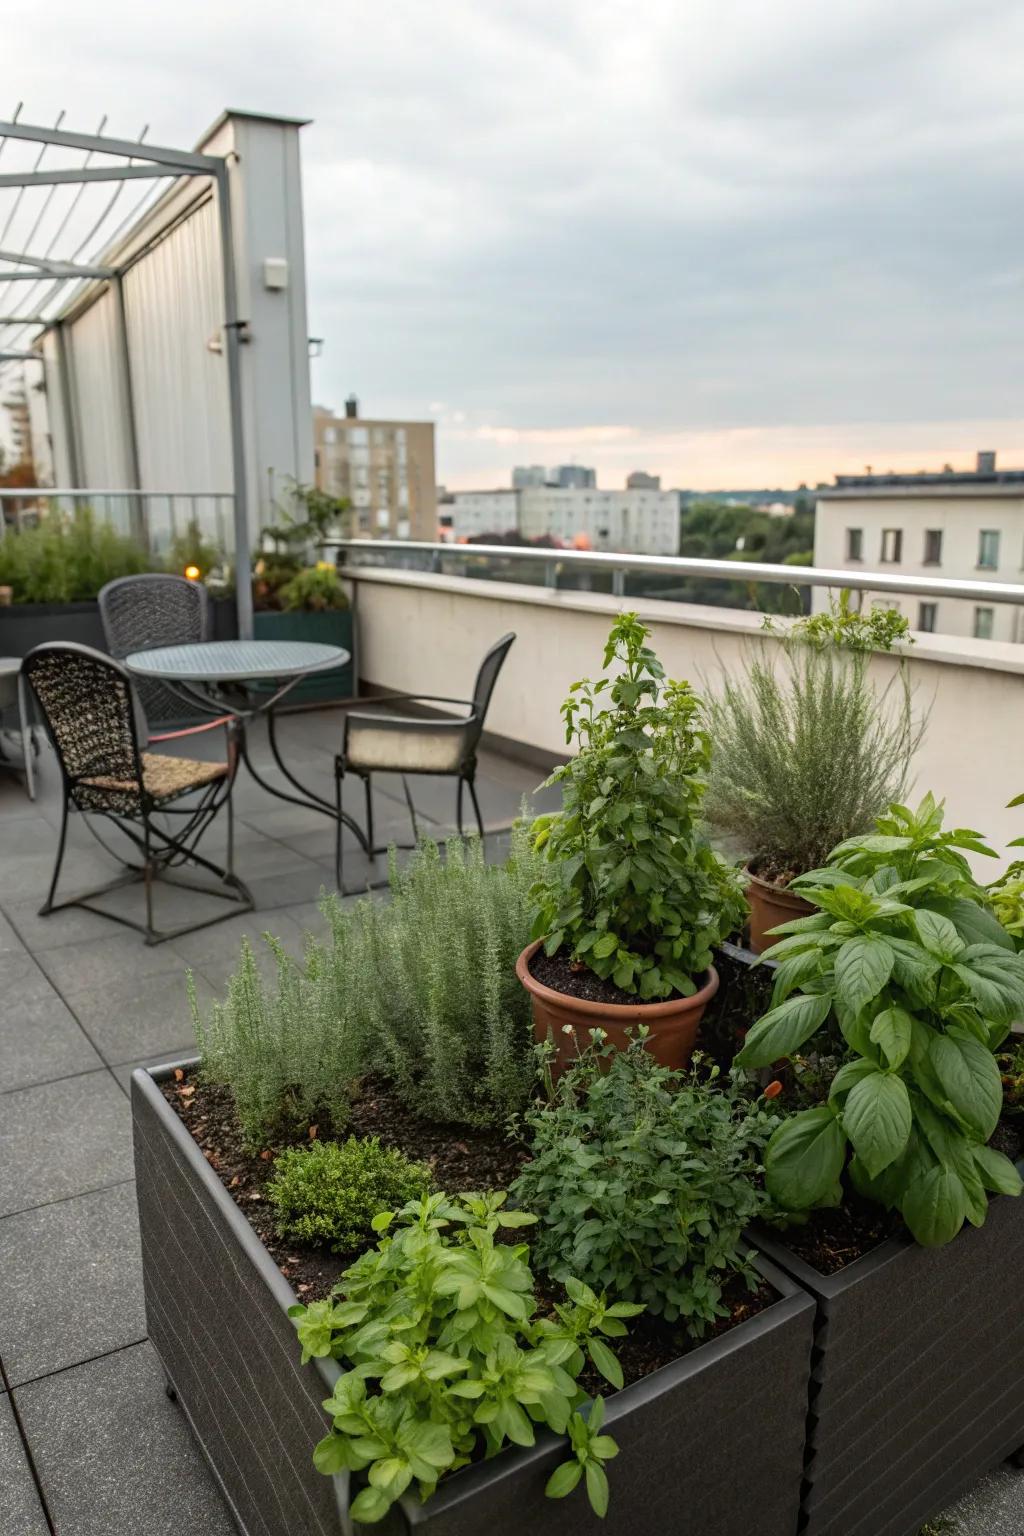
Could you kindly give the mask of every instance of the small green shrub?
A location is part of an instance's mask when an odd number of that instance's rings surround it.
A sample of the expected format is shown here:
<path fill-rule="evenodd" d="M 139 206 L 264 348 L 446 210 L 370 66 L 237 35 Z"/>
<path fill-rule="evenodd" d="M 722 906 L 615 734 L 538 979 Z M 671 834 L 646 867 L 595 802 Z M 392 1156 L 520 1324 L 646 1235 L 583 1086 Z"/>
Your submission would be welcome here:
<path fill-rule="evenodd" d="M 368 1471 L 368 1484 L 352 1499 L 351 1514 L 358 1523 L 377 1523 L 412 1483 L 426 1500 L 443 1474 L 467 1464 L 478 1447 L 492 1456 L 507 1443 L 533 1446 L 536 1424 L 570 1437 L 572 1456 L 549 1477 L 547 1495 L 564 1498 L 584 1479 L 594 1512 L 605 1515 L 609 1493 L 605 1465 L 619 1449 L 610 1437 L 602 1434 L 603 1402 L 597 1397 L 586 1418 L 580 1410 L 587 1398 L 576 1382 L 587 1358 L 613 1386 L 622 1387 L 622 1371 L 606 1339 L 625 1335 L 623 1319 L 643 1309 L 623 1303 L 611 1304 L 575 1279 L 566 1285 L 572 1303 L 557 1305 L 554 1317 L 535 1318 L 537 1306 L 527 1247 L 494 1241 L 499 1229 L 532 1226 L 535 1216 L 503 1209 L 505 1193 L 484 1196 L 436 1194 L 374 1219 L 382 1240 L 345 1272 L 331 1299 L 290 1309 L 305 1361 L 332 1356 L 343 1370 L 325 1406 L 334 1428 L 314 1449 L 314 1464 L 324 1475 Z"/>
<path fill-rule="evenodd" d="M 915 812 L 894 804 L 871 835 L 849 839 L 834 850 L 827 867 L 801 876 L 794 888 L 818 911 L 773 930 L 784 937 L 764 954 L 778 962 L 772 1007 L 751 1029 L 736 1062 L 756 1069 L 825 1039 L 834 1016 L 848 1055 L 819 1103 L 787 1118 L 772 1135 L 765 1158 L 768 1191 L 783 1211 L 839 1205 L 847 1178 L 859 1194 L 900 1212 L 918 1243 L 937 1247 L 955 1238 L 965 1220 L 978 1227 L 985 1221 L 990 1193 L 1018 1195 L 1023 1185 L 1013 1162 L 989 1144 L 1003 1107 L 1003 1086 L 995 1053 L 1024 1009 L 1024 962 L 989 906 L 963 853 L 992 854 L 976 832 L 966 829 L 942 830 L 943 808 L 928 794 Z"/>
<path fill-rule="evenodd" d="M 901 667 L 889 683 L 877 689 L 870 674 L 871 646 L 889 650 L 901 637 L 891 631 L 899 616 L 880 609 L 869 615 L 815 615 L 781 637 L 777 655 L 762 647 L 749 657 L 739 675 L 725 679 L 718 694 L 708 699 L 708 723 L 713 746 L 705 811 L 714 828 L 736 841 L 755 869 L 763 869 L 768 876 L 817 868 L 840 841 L 867 831 L 889 803 L 899 800 L 909 780 L 912 759 L 923 733 L 924 721 L 915 717 L 910 683 Z"/>
<path fill-rule="evenodd" d="M 280 590 L 281 608 L 286 611 L 307 611 L 314 612 L 343 610 L 348 608 L 348 597 L 334 565 L 323 563 L 301 569 Z"/>
<path fill-rule="evenodd" d="M 275 1225 L 278 1235 L 314 1245 L 328 1245 L 338 1252 L 348 1252 L 371 1237 L 373 1219 L 382 1211 L 404 1205 L 426 1193 L 430 1186 L 430 1171 L 425 1165 L 413 1162 L 396 1149 L 382 1147 L 377 1137 L 360 1140 L 353 1136 L 343 1143 L 317 1140 L 306 1147 L 288 1148 L 275 1159 L 273 1176 L 265 1193 L 275 1212 Z"/>
<path fill-rule="evenodd" d="M 0 538 L 0 585 L 12 586 L 14 603 L 64 603 L 94 599 L 108 580 L 149 570 L 150 562 L 138 543 L 95 516 L 86 506 L 67 519 L 54 514 L 42 516 L 38 524 Z"/>
<path fill-rule="evenodd" d="M 563 809 L 535 821 L 536 846 L 546 856 L 533 892 L 536 908 L 533 937 L 543 938 L 549 956 L 563 947 L 600 977 L 646 1000 L 695 993 L 698 979 L 711 963 L 713 946 L 738 926 L 745 908 L 735 873 L 713 850 L 699 827 L 699 815 L 710 748 L 700 720 L 701 704 L 687 683 L 664 682 L 664 668 L 646 642 L 649 632 L 635 614 L 622 614 L 613 626 L 604 653 L 605 670 L 617 663 L 618 675 L 575 683 L 562 709 L 567 742 L 576 741 L 578 753 L 547 782 L 562 784 Z"/>
<path fill-rule="evenodd" d="M 536 1264 L 561 1280 L 575 1275 L 593 1287 L 644 1306 L 671 1321 L 681 1318 L 696 1338 L 728 1310 L 721 1303 L 722 1284 L 737 1273 L 757 1284 L 741 1243 L 743 1229 L 769 1205 L 759 1185 L 763 1149 L 778 1119 L 765 1102 L 745 1099 L 739 1082 L 722 1081 L 716 1067 L 703 1079 L 697 1069 L 685 1074 L 660 1066 L 643 1046 L 643 1034 L 624 1052 L 590 1046 L 556 1083 L 553 1103 L 527 1112 L 532 1157 L 513 1186 L 514 1197 L 539 1217 L 532 1250 Z"/>
<path fill-rule="evenodd" d="M 326 1113 L 336 1133 L 347 1124 L 350 1084 L 368 1071 L 384 1074 L 410 1109 L 441 1122 L 499 1126 L 523 1106 L 534 1079 L 529 999 L 515 977 L 515 959 L 530 937 L 530 888 L 536 867 L 526 830 L 516 830 L 509 859 L 502 866 L 488 865 L 480 841 L 449 840 L 443 858 L 437 845 L 425 840 L 403 872 L 392 861 L 390 901 L 369 897 L 347 907 L 331 896 L 322 904 L 332 929 L 326 941 L 308 939 L 303 966 L 279 950 L 276 980 L 264 983 L 247 944 L 225 999 L 204 1019 L 192 1009 L 205 1076 L 230 1089 L 247 1140 L 258 1146 L 280 1122 L 307 1121 Z"/>

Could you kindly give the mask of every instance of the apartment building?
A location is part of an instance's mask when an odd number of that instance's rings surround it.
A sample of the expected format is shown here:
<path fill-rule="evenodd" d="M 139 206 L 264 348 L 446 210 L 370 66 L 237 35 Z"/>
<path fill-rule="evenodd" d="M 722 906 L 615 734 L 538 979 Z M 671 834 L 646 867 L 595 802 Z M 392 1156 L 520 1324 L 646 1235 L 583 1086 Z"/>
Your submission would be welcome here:
<path fill-rule="evenodd" d="M 590 548 L 615 552 L 678 555 L 680 534 L 679 499 L 677 492 L 642 490 L 604 491 L 593 489 L 533 486 L 515 490 L 453 492 L 441 510 L 441 519 L 455 540 L 517 531 L 528 540 L 548 535 L 568 547 L 579 542 Z"/>
<path fill-rule="evenodd" d="M 814 564 L 824 568 L 856 571 L 876 569 L 911 576 L 1018 583 L 1024 570 L 1024 470 L 997 470 L 994 452 L 979 453 L 974 471 L 944 470 L 938 473 L 837 476 L 835 486 L 816 494 Z M 961 599 L 895 598 L 886 595 L 883 600 L 903 612 L 914 630 L 1024 643 L 1024 611 L 1015 605 L 976 603 Z M 828 593 L 816 588 L 813 602 L 817 611 L 826 606 Z"/>
<path fill-rule="evenodd" d="M 437 539 L 437 504 L 435 486 L 435 430 L 433 422 L 406 422 L 361 418 L 356 397 L 346 400 L 344 417 L 338 417 L 322 407 L 314 407 L 315 471 L 317 487 L 331 494 L 349 498 L 356 513 L 356 529 L 358 536 L 409 538 L 430 541 Z"/>
<path fill-rule="evenodd" d="M 537 465 L 515 467 L 512 472 L 512 489 L 525 489 L 546 486 L 565 488 L 592 489 L 596 487 L 596 469 L 574 464 L 564 464 L 549 468 Z"/>

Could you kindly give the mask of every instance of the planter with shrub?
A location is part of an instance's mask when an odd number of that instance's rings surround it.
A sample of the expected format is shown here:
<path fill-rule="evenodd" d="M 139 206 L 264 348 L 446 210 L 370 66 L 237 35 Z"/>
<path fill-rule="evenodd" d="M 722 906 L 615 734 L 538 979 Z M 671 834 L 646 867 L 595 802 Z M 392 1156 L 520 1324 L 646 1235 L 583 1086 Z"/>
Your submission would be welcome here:
<path fill-rule="evenodd" d="M 741 1243 L 741 1229 L 764 1204 L 759 1171 L 775 1111 L 743 1078 L 724 1089 L 706 1061 L 684 1075 L 659 1067 L 640 1041 L 619 1055 L 594 1043 L 539 1097 L 527 995 L 516 982 L 513 963 L 528 927 L 536 857 L 520 831 L 507 867 L 488 867 L 478 846 L 425 847 L 395 880 L 391 903 L 326 904 L 331 938 L 308 942 L 303 966 L 279 952 L 277 981 L 265 984 L 248 953 L 224 1001 L 198 1028 L 201 1062 L 133 1076 L 132 1094 L 147 1306 L 153 1344 L 244 1530 L 278 1536 L 346 1532 L 372 1522 L 391 1536 L 416 1529 L 452 1536 L 585 1533 L 601 1529 L 659 1536 L 681 1518 L 714 1536 L 793 1536 L 799 1496 L 813 1306 L 797 1285 Z M 583 1172 L 585 1162 L 625 1169 L 633 1152 L 629 1211 Z M 554 1176 L 580 1146 L 579 1180 L 570 1192 Z M 678 1265 L 653 1262 L 674 1233 Z M 672 1212 L 681 1200 L 690 1212 L 684 1237 Z M 573 1223 L 571 1203 L 593 1212 Z"/>
<path fill-rule="evenodd" d="M 749 1033 L 737 1061 L 754 1068 L 795 1057 L 805 1063 L 786 1101 L 796 1109 L 773 1133 L 765 1157 L 767 1193 L 799 1223 L 764 1241 L 765 1250 L 815 1298 L 818 1306 L 804 1517 L 811 1536 L 842 1532 L 906 1536 L 1024 1441 L 1024 1300 L 1012 1280 L 1024 1263 L 1024 1224 L 1017 1130 L 1006 1115 L 997 1051 L 1024 1007 L 1024 965 L 964 856 L 989 852 L 973 830 L 942 830 L 942 810 L 928 795 L 915 813 L 894 805 L 873 832 L 841 843 L 825 866 L 800 881 L 814 914 L 791 922 L 769 954 L 776 960 L 774 1006 Z"/>
<path fill-rule="evenodd" d="M 797 888 L 799 876 L 823 863 L 830 850 L 842 840 L 869 830 L 875 817 L 902 795 L 924 724 L 914 717 L 910 687 L 901 665 L 891 683 L 877 690 L 869 669 L 873 652 L 895 652 L 906 638 L 907 622 L 889 609 L 855 610 L 845 594 L 829 611 L 800 620 L 784 631 L 769 623 L 773 638 L 747 660 L 739 678 L 726 678 L 720 692 L 708 700 L 708 726 L 713 746 L 705 811 L 714 827 L 742 847 L 747 863 L 751 948 L 764 950 L 771 928 L 812 911 Z"/>
<path fill-rule="evenodd" d="M 576 742 L 577 754 L 547 781 L 562 784 L 563 810 L 538 818 L 533 827 L 542 862 L 535 890 L 534 945 L 522 954 L 517 971 L 531 996 L 538 1040 L 553 1039 L 558 1066 L 573 1058 L 575 1032 L 584 1044 L 587 1030 L 600 1026 L 614 1045 L 625 1045 L 628 1031 L 646 1021 L 649 1049 L 668 1066 L 684 1066 L 693 1048 L 702 1015 L 718 984 L 712 961 L 714 947 L 739 925 L 744 908 L 736 873 L 714 851 L 700 829 L 699 818 L 710 748 L 701 720 L 701 702 L 686 683 L 664 682 L 664 669 L 646 642 L 649 631 L 633 613 L 616 620 L 605 648 L 604 666 L 615 674 L 575 684 L 562 709 L 567 742 Z"/>

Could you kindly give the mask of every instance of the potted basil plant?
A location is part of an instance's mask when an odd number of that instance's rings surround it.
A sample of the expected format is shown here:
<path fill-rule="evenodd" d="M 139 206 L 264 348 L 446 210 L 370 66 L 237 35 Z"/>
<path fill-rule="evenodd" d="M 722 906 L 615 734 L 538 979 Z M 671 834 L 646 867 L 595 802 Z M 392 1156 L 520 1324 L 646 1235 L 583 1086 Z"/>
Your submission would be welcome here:
<path fill-rule="evenodd" d="M 517 975 L 531 995 L 537 1039 L 554 1038 L 557 1065 L 572 1059 L 592 1028 L 601 1028 L 612 1045 L 626 1046 L 629 1032 L 641 1023 L 648 1027 L 648 1047 L 664 1066 L 678 1068 L 688 1063 L 702 1014 L 719 985 L 712 959 L 714 947 L 741 923 L 745 911 L 737 872 L 712 849 L 699 822 L 710 748 L 702 722 L 702 703 L 686 682 L 665 681 L 663 666 L 647 643 L 649 631 L 634 612 L 617 618 L 605 647 L 603 678 L 576 682 L 562 708 L 567 742 L 576 742 L 577 754 L 547 780 L 562 785 L 563 808 L 534 822 L 535 846 L 544 858 L 532 895 L 536 906 L 532 942 L 518 958 Z"/>

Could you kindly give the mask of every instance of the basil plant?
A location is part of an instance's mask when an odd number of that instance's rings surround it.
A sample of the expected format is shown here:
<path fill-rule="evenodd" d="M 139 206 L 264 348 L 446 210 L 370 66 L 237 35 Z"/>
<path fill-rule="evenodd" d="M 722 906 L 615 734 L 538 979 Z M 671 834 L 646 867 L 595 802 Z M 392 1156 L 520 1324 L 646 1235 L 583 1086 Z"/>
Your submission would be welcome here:
<path fill-rule="evenodd" d="M 827 866 L 798 878 L 793 887 L 819 911 L 774 929 L 784 937 L 760 958 L 778 961 L 772 1009 L 753 1026 L 736 1060 L 742 1067 L 766 1067 L 837 1030 L 848 1057 L 831 1082 L 827 1102 L 794 1114 L 773 1133 L 765 1157 L 767 1190 L 779 1208 L 793 1212 L 840 1204 L 844 1173 L 859 1193 L 901 1213 L 915 1240 L 928 1247 L 948 1243 L 967 1221 L 978 1227 L 985 1221 L 989 1194 L 1019 1195 L 1023 1184 L 1013 1162 L 989 1144 L 1004 1102 L 995 1052 L 1024 1010 L 1024 960 L 988 905 L 963 853 L 992 854 L 977 833 L 967 830 L 942 831 L 943 809 L 929 794 L 915 812 L 896 804 L 876 823 L 877 833 L 847 839 L 832 852 Z"/>
<path fill-rule="evenodd" d="M 546 782 L 562 784 L 563 809 L 534 821 L 535 846 L 545 859 L 531 895 L 534 902 L 533 938 L 543 938 L 549 956 L 563 948 L 598 976 L 647 1001 L 696 993 L 699 978 L 711 964 L 713 947 L 739 926 L 746 911 L 737 872 L 712 849 L 699 821 L 710 754 L 701 701 L 686 682 L 665 681 L 663 666 L 646 642 L 650 632 L 635 613 L 624 613 L 614 623 L 605 648 L 604 668 L 615 666 L 617 675 L 575 682 L 562 708 L 567 743 L 576 742 L 577 754 Z"/>

